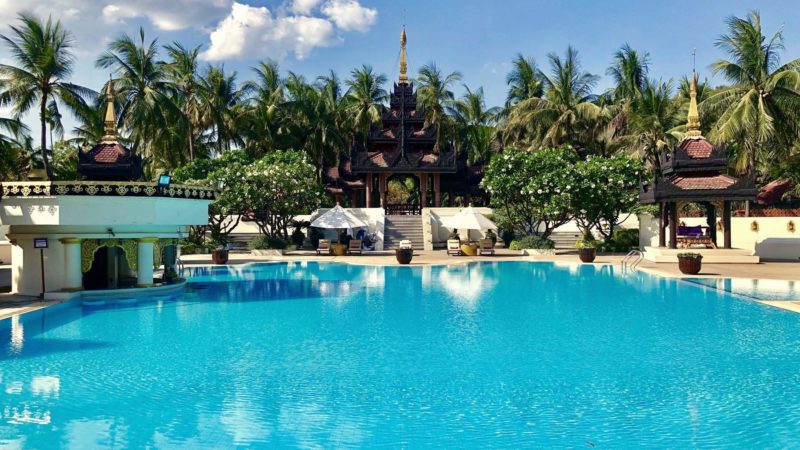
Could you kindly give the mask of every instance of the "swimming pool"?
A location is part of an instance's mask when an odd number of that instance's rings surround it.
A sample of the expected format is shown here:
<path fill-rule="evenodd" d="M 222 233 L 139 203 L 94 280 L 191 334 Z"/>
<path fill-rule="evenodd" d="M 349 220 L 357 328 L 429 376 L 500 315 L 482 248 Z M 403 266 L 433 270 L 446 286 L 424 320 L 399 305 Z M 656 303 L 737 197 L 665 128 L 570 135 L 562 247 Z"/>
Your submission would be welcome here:
<path fill-rule="evenodd" d="M 517 262 L 487 263 L 437 267 L 365 267 L 338 264 L 282 263 L 196 269 L 186 292 L 172 298 L 140 298 L 136 304 L 85 307 L 73 302 L 0 322 L 0 447 L 46 448 L 143 447 L 169 448 L 292 447 L 606 447 L 790 447 L 800 445 L 800 316 L 702 287 L 639 273 L 622 275 L 609 266 Z"/>

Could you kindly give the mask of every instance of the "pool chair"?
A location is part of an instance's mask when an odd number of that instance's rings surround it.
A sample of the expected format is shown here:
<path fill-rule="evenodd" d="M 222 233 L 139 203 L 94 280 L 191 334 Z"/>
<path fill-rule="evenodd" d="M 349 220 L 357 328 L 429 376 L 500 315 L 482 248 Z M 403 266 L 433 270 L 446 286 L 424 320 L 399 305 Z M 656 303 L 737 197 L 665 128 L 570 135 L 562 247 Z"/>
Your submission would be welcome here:
<path fill-rule="evenodd" d="M 362 254 L 362 241 L 359 239 L 351 239 L 348 246 L 348 253 L 351 254 L 358 253 L 359 255 Z"/>
<path fill-rule="evenodd" d="M 450 255 L 459 256 L 462 254 L 460 246 L 460 241 L 456 239 L 451 239 L 447 241 L 447 254 Z"/>
<path fill-rule="evenodd" d="M 482 256 L 487 255 L 494 255 L 495 251 L 493 241 L 490 239 L 481 239 L 479 242 L 478 255 Z"/>
<path fill-rule="evenodd" d="M 401 249 L 412 249 L 413 247 L 412 241 L 410 240 L 401 240 L 399 243 L 398 247 Z"/>
<path fill-rule="evenodd" d="M 318 245 L 316 252 L 317 252 L 317 255 L 328 254 L 330 250 L 330 240 L 326 239 L 320 239 Z"/>

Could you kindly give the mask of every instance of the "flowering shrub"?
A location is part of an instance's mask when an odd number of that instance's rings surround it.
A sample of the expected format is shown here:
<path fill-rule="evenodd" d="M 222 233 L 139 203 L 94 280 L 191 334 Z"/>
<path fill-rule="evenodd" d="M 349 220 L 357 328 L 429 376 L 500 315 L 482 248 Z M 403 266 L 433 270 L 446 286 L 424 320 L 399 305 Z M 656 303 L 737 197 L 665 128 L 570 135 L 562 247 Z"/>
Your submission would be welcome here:
<path fill-rule="evenodd" d="M 297 151 L 276 151 L 268 154 L 261 159 L 246 167 L 242 182 L 241 190 L 249 208 L 253 211 L 254 220 L 262 234 L 280 237 L 288 241 L 288 228 L 295 215 L 310 213 L 320 205 L 323 195 L 322 187 L 316 180 L 315 168 L 308 160 L 304 153 Z"/>
<path fill-rule="evenodd" d="M 576 174 L 576 187 L 570 192 L 574 217 L 584 234 L 595 228 L 605 238 L 611 238 L 616 227 L 626 218 L 620 216 L 633 211 L 637 204 L 638 182 L 645 169 L 640 161 L 625 154 L 617 154 L 611 157 L 589 156 L 586 160 L 577 162 L 574 167 Z"/>
<path fill-rule="evenodd" d="M 546 239 L 553 229 L 569 221 L 572 215 L 571 198 L 578 185 L 577 173 L 574 169 L 577 157 L 575 152 L 569 145 L 558 148 L 545 149 L 532 152 L 509 148 L 491 160 L 485 171 L 482 186 L 490 195 L 492 204 L 517 231 L 524 235 L 538 234 Z"/>

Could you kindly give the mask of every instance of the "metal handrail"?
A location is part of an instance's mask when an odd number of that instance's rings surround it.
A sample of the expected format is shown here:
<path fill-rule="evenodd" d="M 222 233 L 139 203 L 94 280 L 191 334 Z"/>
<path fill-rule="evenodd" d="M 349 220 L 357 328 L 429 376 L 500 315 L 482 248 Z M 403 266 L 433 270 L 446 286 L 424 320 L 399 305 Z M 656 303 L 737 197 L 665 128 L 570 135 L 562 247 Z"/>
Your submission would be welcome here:
<path fill-rule="evenodd" d="M 633 270 L 639 265 L 644 258 L 643 253 L 637 249 L 633 249 L 623 258 L 622 263 L 622 270 L 629 269 Z"/>

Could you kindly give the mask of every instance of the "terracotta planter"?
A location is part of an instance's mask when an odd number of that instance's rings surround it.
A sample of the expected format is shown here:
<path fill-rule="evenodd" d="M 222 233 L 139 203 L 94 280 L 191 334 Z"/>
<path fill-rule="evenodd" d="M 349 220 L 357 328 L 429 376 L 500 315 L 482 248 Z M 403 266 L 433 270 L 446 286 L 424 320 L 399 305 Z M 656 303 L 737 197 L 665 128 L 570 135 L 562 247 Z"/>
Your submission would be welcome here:
<path fill-rule="evenodd" d="M 582 262 L 586 263 L 590 263 L 594 261 L 596 257 L 596 248 L 580 248 L 578 256 Z"/>
<path fill-rule="evenodd" d="M 347 252 L 347 245 L 341 244 L 331 244 L 330 249 L 330 253 L 335 256 L 344 256 Z"/>
<path fill-rule="evenodd" d="M 413 249 L 396 249 L 396 258 L 399 264 L 409 264 L 413 257 Z"/>
<path fill-rule="evenodd" d="M 215 264 L 221 265 L 227 263 L 229 258 L 229 250 L 220 249 L 222 250 L 214 250 L 211 252 L 212 258 Z"/>
<path fill-rule="evenodd" d="M 684 274 L 691 275 L 695 275 L 699 273 L 701 269 L 702 263 L 702 255 L 695 258 L 684 257 L 678 256 L 678 260 L 679 270 Z"/>

